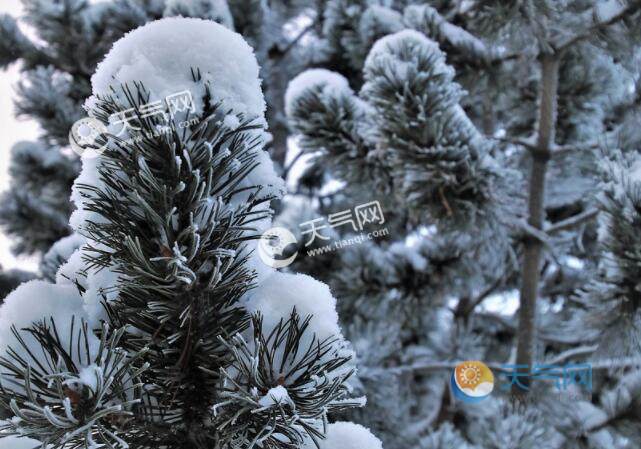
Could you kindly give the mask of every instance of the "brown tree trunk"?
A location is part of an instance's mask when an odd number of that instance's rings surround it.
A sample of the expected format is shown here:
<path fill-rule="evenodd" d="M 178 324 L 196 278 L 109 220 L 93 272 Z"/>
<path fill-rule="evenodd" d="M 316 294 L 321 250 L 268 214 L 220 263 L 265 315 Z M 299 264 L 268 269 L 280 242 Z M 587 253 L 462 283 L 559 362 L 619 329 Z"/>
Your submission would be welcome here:
<path fill-rule="evenodd" d="M 532 162 L 529 184 L 529 194 L 528 209 L 529 213 L 528 224 L 537 229 L 543 229 L 544 215 L 545 177 L 554 142 L 554 137 L 556 118 L 558 74 L 559 61 L 556 54 L 543 54 L 541 58 L 542 79 L 541 80 L 537 144 L 535 149 L 531 150 Z M 527 366 L 527 368 L 519 368 L 521 372 L 531 372 L 533 363 L 536 326 L 536 303 L 540 278 L 540 268 L 543 243 L 533 236 L 527 236 L 524 243 L 524 250 L 520 296 L 518 340 L 516 364 Z M 526 392 L 517 386 L 513 386 L 512 393 L 523 396 Z M 519 381 L 524 385 L 529 386 L 529 378 L 520 376 Z"/>

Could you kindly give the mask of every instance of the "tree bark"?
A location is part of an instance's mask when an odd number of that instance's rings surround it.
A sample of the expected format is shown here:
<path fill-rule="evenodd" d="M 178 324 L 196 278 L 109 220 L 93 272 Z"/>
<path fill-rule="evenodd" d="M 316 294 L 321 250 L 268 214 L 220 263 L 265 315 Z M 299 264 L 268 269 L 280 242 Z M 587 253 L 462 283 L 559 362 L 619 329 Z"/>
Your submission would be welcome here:
<path fill-rule="evenodd" d="M 537 143 L 535 148 L 531 149 L 532 163 L 530 175 L 528 209 L 529 215 L 528 224 L 540 231 L 543 227 L 545 208 L 544 202 L 545 194 L 545 181 L 547 166 L 553 148 L 556 117 L 558 77 L 559 60 L 556 54 L 543 54 L 540 61 L 542 76 L 540 88 L 540 96 Z M 528 368 L 518 368 L 520 372 L 530 373 L 533 365 L 536 322 L 536 303 L 540 278 L 540 268 L 543 246 L 542 242 L 531 236 L 525 237 L 520 298 L 518 340 L 516 364 L 525 366 Z M 513 384 L 512 393 L 523 396 L 527 391 Z M 525 386 L 529 386 L 529 377 L 519 377 L 519 381 Z"/>

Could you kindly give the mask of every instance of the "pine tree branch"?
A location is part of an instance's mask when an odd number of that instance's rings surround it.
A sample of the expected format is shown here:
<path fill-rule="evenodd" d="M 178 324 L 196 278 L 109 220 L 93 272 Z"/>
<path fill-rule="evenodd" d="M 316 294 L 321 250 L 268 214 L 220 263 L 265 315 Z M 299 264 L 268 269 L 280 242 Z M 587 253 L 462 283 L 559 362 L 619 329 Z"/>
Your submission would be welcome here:
<path fill-rule="evenodd" d="M 605 28 L 618 22 L 641 7 L 641 2 L 633 0 L 631 2 L 622 7 L 614 14 L 609 17 L 605 20 L 599 21 L 590 26 L 583 31 L 570 38 L 566 42 L 559 44 L 556 48 L 559 53 L 564 51 L 581 41 L 589 39 Z M 598 15 L 598 9 L 599 4 L 597 3 L 591 15 L 594 17 Z M 618 0 L 609 0 L 613 2 Z"/>
<path fill-rule="evenodd" d="M 627 411 L 641 394 L 641 371 L 637 370 L 631 372 L 622 378 L 617 386 L 612 390 L 603 394 L 601 401 L 606 411 L 597 419 L 590 420 L 590 424 L 584 428 L 585 432 L 593 432 L 601 429 L 608 425 Z"/>

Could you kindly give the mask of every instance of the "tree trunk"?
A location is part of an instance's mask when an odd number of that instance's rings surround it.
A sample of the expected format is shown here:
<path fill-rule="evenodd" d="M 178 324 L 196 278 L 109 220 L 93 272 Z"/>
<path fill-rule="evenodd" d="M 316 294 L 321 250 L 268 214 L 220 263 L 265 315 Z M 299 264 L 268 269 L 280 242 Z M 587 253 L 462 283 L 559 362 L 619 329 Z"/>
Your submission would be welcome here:
<path fill-rule="evenodd" d="M 537 146 L 531 151 L 532 163 L 529 183 L 528 218 L 529 225 L 537 229 L 542 229 L 544 220 L 545 177 L 554 141 L 559 60 L 556 54 L 543 54 L 541 60 L 542 81 L 541 79 Z M 528 368 L 518 368 L 519 372 L 531 372 L 533 362 L 534 344 L 536 325 L 536 302 L 540 277 L 540 268 L 542 248 L 542 242 L 533 236 L 527 236 L 524 243 L 524 255 L 520 293 L 518 340 L 516 364 L 525 366 Z M 522 395 L 527 392 L 513 384 L 512 393 Z M 529 377 L 519 377 L 519 381 L 525 386 L 529 386 Z"/>

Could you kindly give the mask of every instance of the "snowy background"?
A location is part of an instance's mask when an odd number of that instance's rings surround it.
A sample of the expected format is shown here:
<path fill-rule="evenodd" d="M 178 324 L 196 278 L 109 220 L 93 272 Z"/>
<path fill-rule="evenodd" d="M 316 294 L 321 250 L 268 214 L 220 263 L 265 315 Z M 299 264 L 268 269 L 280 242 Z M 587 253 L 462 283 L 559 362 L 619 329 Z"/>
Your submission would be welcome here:
<path fill-rule="evenodd" d="M 27 139 L 33 139 L 37 132 L 37 125 L 32 120 L 20 120 L 15 118 L 13 105 L 14 91 L 13 87 L 20 77 L 19 66 L 15 64 L 0 73 L 0 191 L 5 191 L 9 187 L 8 168 L 10 154 L 9 150 L 15 142 Z M 11 254 L 9 241 L 4 234 L 0 231 L 0 263 L 5 269 L 18 268 L 35 272 L 38 264 L 36 258 L 15 257 Z M 19 0 L 3 0 L 0 4 L 0 13 L 8 13 L 14 16 L 19 16 L 22 8 Z M 24 33 L 29 34 L 27 29 L 23 26 Z"/>

